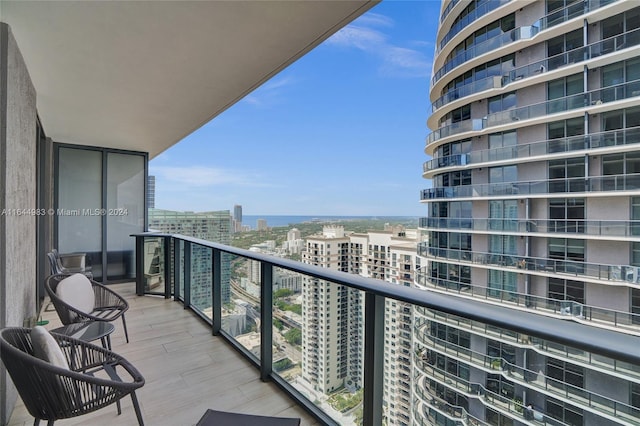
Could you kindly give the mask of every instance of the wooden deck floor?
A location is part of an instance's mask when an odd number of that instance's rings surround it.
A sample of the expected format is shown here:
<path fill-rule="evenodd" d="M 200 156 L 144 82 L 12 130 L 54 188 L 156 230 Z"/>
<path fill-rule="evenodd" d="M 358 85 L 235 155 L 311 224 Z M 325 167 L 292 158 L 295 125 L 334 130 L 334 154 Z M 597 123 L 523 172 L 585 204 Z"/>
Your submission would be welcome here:
<path fill-rule="evenodd" d="M 136 366 L 145 378 L 146 383 L 137 393 L 146 425 L 159 426 L 194 426 L 208 408 L 226 411 L 282 417 L 300 417 L 303 425 L 316 425 L 316 420 L 273 384 L 260 381 L 258 370 L 233 349 L 221 338 L 212 336 L 209 327 L 179 303 L 151 296 L 135 297 L 133 283 L 115 285 L 111 288 L 126 296 L 131 306 L 126 315 L 130 341 L 129 345 L 125 341 L 121 320 L 116 323 L 116 329 L 112 336 L 113 350 L 122 355 Z M 75 419 L 57 421 L 56 425 L 137 425 L 130 398 L 124 398 L 122 415 L 118 416 L 114 405 Z M 19 399 L 8 425 L 33 425 L 33 420 Z M 45 311 L 42 318 L 50 320 L 47 329 L 55 328 L 61 325 L 55 311 Z"/>

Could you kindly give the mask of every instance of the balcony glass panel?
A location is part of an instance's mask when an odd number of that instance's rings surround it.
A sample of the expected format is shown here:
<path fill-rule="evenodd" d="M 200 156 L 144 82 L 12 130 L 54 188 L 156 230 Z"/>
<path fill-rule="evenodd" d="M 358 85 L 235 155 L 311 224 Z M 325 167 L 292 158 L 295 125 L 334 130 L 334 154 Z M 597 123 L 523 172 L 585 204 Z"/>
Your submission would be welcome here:
<path fill-rule="evenodd" d="M 462 297 L 452 299 L 446 295 L 392 284 L 212 243 L 205 243 L 184 237 L 188 244 L 206 253 L 189 252 L 187 269 L 192 275 L 199 270 L 211 276 L 224 269 L 224 257 L 215 255 L 208 260 L 209 270 L 198 265 L 207 254 L 226 252 L 230 257 L 232 299 L 238 296 L 271 315 L 273 326 L 266 327 L 263 321 L 256 325 L 264 339 L 273 343 L 271 350 L 272 362 L 267 366 L 249 350 L 242 353 L 260 367 L 263 377 L 275 380 L 291 395 L 323 418 L 341 424 L 359 424 L 360 414 L 368 425 L 383 423 L 371 418 L 371 412 L 383 417 L 383 392 L 388 390 L 380 376 L 387 376 L 396 384 L 394 404 L 398 407 L 408 401 L 407 408 L 417 415 L 414 424 L 430 424 L 435 418 L 456 424 L 480 424 L 491 423 L 486 411 L 471 409 L 488 406 L 499 410 L 504 419 L 520 422 L 533 419 L 546 424 L 560 424 L 556 414 L 543 405 L 519 399 L 519 395 L 545 393 L 577 409 L 587 409 L 600 418 L 631 425 L 640 424 L 640 412 L 614 391 L 585 382 L 583 386 L 576 386 L 576 380 L 551 377 L 545 363 L 548 358 L 580 368 L 595 368 L 617 380 L 634 380 L 640 377 L 640 359 L 632 348 L 640 346 L 639 336 L 610 330 L 605 326 L 637 327 L 633 318 L 575 302 L 537 298 L 511 291 L 505 292 L 503 305 L 474 302 L 473 297 L 488 297 L 486 292 L 467 283 L 454 289 L 455 282 L 444 286 L 446 292 L 459 291 Z M 247 269 L 252 262 L 274 274 L 256 286 L 272 293 L 274 305 L 265 306 L 265 300 L 250 297 L 235 283 L 253 275 Z M 204 319 L 218 317 L 225 309 L 225 303 L 208 307 L 221 311 L 202 316 L 204 304 L 192 303 L 189 308 L 196 310 Z M 415 285 L 441 288 L 440 282 L 433 283 L 419 275 Z M 365 380 L 375 384 L 374 393 L 362 388 Z M 605 327 L 596 328 L 584 326 L 582 322 L 603 323 Z M 242 336 L 221 335 L 237 345 Z M 300 317 L 283 314 L 297 310 L 298 299 L 301 311 Z M 499 350 L 486 351 L 488 343 Z M 395 360 L 385 369 L 385 359 Z M 405 412 L 398 414 L 398 419 L 407 419 Z M 208 321 L 216 333 L 216 321 Z M 424 255 L 424 244 L 419 247 L 419 254 Z M 456 264 L 467 258 L 459 255 Z M 475 262 L 476 253 L 468 253 Z M 514 315 L 513 307 L 522 311 Z M 523 358 L 525 351 L 533 356 Z M 302 283 L 299 291 L 296 279 Z"/>
<path fill-rule="evenodd" d="M 190 265 L 186 266 L 190 268 L 189 297 L 192 308 L 212 320 L 212 249 L 196 244 L 191 244 Z"/>
<path fill-rule="evenodd" d="M 512 0 L 490 0 L 483 3 L 478 2 L 475 9 L 456 22 L 442 39 L 440 42 L 438 51 L 442 50 L 447 43 L 464 28 L 483 16 L 511 1 Z"/>
<path fill-rule="evenodd" d="M 494 265 L 504 269 L 512 269 L 519 272 L 525 271 L 558 274 L 567 278 L 578 277 L 585 277 L 605 281 L 634 285 L 640 283 L 640 268 L 629 265 L 619 265 L 601 264 L 571 260 L 564 260 L 515 255 L 501 254 L 433 247 L 429 247 L 426 243 L 418 243 L 418 254 L 427 257 L 458 261 L 462 263 L 481 265 Z M 575 251 L 580 249 L 575 247 Z"/>
<path fill-rule="evenodd" d="M 145 207 L 144 198 L 145 168 L 146 160 L 144 156 L 107 152 L 107 159 L 107 202 L 106 206 L 107 230 L 106 244 L 107 248 L 107 279 L 114 280 L 131 279 L 135 277 L 135 242 L 128 236 L 143 230 Z"/>
<path fill-rule="evenodd" d="M 572 319 L 578 321 L 586 321 L 595 326 L 613 327 L 618 328 L 622 331 L 628 331 L 636 333 L 640 332 L 640 314 L 612 310 L 588 305 L 568 300 L 560 300 L 508 291 L 497 292 L 486 287 L 473 285 L 459 281 L 442 279 L 433 277 L 433 273 L 425 269 L 416 273 L 416 282 L 423 286 L 445 292 L 470 297 L 481 300 L 494 300 L 521 309 L 531 310 L 543 314 L 560 316 L 566 319 Z M 640 380 L 640 369 L 636 375 Z"/>
<path fill-rule="evenodd" d="M 592 235 L 618 237 L 632 237 L 638 235 L 640 227 L 640 221 L 636 220 L 624 221 L 593 221 L 577 219 L 530 219 L 526 220 L 504 219 L 470 218 L 445 218 L 429 217 L 420 219 L 420 227 L 429 229 L 472 230 L 477 231 L 496 232 L 511 231 L 521 233 L 559 233 Z"/>
<path fill-rule="evenodd" d="M 83 252 L 87 254 L 87 264 L 92 266 L 92 272 L 95 278 L 100 280 L 102 276 L 102 215 L 98 214 L 80 214 L 84 212 L 99 212 L 102 207 L 102 153 L 98 151 L 61 147 L 58 152 L 57 201 L 56 208 L 70 214 L 57 214 L 58 228 L 58 252 L 63 253 Z"/>
<path fill-rule="evenodd" d="M 432 80 L 432 85 L 441 79 L 444 75 L 458 66 L 474 58 L 519 40 L 529 39 L 538 33 L 539 29 L 536 25 L 532 26 L 520 27 L 505 33 L 497 35 L 460 52 L 441 67 L 435 74 Z"/>
<path fill-rule="evenodd" d="M 499 77 L 492 77 L 467 83 L 449 91 L 434 102 L 432 109 L 434 111 L 449 103 L 461 98 L 489 89 L 503 87 L 510 83 L 568 65 L 581 62 L 624 49 L 640 44 L 640 29 L 635 29 L 585 46 L 572 49 L 545 59 L 527 64 L 507 72 Z"/>
<path fill-rule="evenodd" d="M 230 270 L 228 281 L 230 296 L 227 300 L 222 300 L 222 329 L 238 343 L 254 356 L 259 359 L 261 355 L 260 309 L 261 303 L 261 290 L 262 286 L 261 275 L 262 263 L 239 256 L 225 254 L 222 258 L 222 270 L 228 265 Z M 226 283 L 222 283 L 223 290 Z"/>
<path fill-rule="evenodd" d="M 144 292 L 152 294 L 164 294 L 165 290 L 165 263 L 164 238 L 160 237 L 145 237 L 143 251 L 143 269 L 142 273 L 144 281 Z"/>

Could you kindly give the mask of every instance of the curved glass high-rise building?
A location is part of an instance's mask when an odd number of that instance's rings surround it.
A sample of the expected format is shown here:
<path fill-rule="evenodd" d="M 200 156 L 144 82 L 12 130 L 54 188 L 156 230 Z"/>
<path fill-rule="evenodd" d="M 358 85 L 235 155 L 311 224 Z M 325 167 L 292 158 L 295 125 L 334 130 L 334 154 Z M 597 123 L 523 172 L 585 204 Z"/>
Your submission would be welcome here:
<path fill-rule="evenodd" d="M 417 248 L 423 265 L 415 284 L 429 291 L 444 292 L 486 303 L 513 307 L 514 315 L 526 311 L 638 335 L 640 331 L 640 0 L 443 0 L 439 22 L 430 93 L 432 106 L 423 175 L 433 185 L 420 193 L 428 212 L 420 226 L 430 237 Z M 618 369 L 593 357 L 581 358 L 565 348 L 535 344 L 524 336 L 513 336 L 422 309 L 415 312 L 413 424 L 467 424 L 513 425 L 552 424 L 587 425 L 640 424 L 640 371 Z"/>

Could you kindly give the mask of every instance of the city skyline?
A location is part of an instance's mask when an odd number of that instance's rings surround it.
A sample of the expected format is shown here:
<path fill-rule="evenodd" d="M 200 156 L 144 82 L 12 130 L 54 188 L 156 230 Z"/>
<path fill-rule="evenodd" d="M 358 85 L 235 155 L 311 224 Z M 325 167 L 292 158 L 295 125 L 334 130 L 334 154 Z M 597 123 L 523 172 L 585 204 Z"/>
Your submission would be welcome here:
<path fill-rule="evenodd" d="M 430 18 L 438 14 L 440 3 L 436 1 L 383 2 L 346 27 L 225 112 L 150 162 L 149 173 L 156 176 L 156 206 L 167 209 L 197 211 L 228 209 L 240 203 L 248 215 L 395 215 L 418 216 L 425 212 L 419 201 L 419 191 L 425 187 L 421 176 L 424 142 L 427 135 L 428 93 L 436 25 L 426 25 Z"/>

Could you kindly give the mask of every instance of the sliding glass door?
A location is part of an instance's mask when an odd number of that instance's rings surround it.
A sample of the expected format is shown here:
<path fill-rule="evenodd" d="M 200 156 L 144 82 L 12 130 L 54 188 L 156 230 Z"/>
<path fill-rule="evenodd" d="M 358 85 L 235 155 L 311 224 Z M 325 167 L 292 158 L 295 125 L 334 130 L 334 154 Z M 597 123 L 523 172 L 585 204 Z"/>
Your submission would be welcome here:
<path fill-rule="evenodd" d="M 145 231 L 145 191 L 147 158 L 146 154 L 97 148 L 57 144 L 56 149 L 56 195 L 55 199 L 57 248 L 62 253 L 82 252 L 87 254 L 87 263 L 91 265 L 94 278 L 101 282 L 126 280 L 135 278 L 135 240 L 130 234 Z"/>

